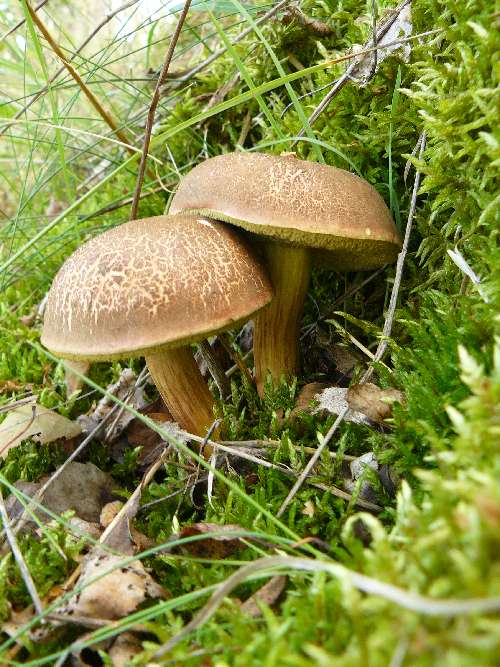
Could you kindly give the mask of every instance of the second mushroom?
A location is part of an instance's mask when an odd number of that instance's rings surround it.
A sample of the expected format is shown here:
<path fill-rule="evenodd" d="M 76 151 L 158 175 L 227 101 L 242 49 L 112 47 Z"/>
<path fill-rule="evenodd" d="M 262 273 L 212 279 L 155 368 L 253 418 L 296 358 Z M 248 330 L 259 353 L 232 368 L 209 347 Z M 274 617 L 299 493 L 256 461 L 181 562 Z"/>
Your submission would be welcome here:
<path fill-rule="evenodd" d="M 277 156 L 259 153 L 231 153 L 206 160 L 197 166 L 182 179 L 170 207 L 172 213 L 183 211 L 208 216 L 235 225 L 251 232 L 265 255 L 276 296 L 271 305 L 255 317 L 254 342 L 254 356 L 258 391 L 262 395 L 268 373 L 276 384 L 281 378 L 296 375 L 299 369 L 298 342 L 303 308 L 309 282 L 311 265 L 319 264 L 341 271 L 353 271 L 374 269 L 395 260 L 401 246 L 401 238 L 383 199 L 367 181 L 341 169 L 298 159 L 292 154 Z"/>

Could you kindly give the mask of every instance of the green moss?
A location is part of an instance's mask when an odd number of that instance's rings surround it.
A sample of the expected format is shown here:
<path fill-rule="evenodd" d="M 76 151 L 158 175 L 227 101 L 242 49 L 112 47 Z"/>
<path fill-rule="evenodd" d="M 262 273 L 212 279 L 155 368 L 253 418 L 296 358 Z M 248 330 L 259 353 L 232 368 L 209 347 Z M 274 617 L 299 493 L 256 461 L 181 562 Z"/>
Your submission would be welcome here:
<path fill-rule="evenodd" d="M 498 445 L 499 353 L 494 351 L 500 293 L 498 169 L 500 146 L 498 130 L 498 17 L 486 0 L 413 0 L 414 34 L 436 28 L 441 32 L 413 42 L 409 64 L 389 56 L 365 89 L 348 82 L 314 126 L 314 136 L 328 146 L 322 149 L 326 163 L 356 170 L 379 190 L 404 231 L 409 208 L 414 168 L 405 183 L 404 172 L 407 160 L 423 174 L 386 365 L 376 367 L 376 383 L 404 391 L 406 399 L 383 432 L 350 423 L 342 424 L 330 448 L 356 456 L 374 449 L 380 462 L 390 464 L 403 480 L 396 499 L 377 493 L 383 512 L 377 517 L 357 514 L 354 505 L 305 484 L 282 518 L 299 536 L 319 538 L 328 554 L 355 570 L 413 591 L 436 597 L 470 598 L 498 595 L 500 498 Z M 179 664 L 202 665 L 204 657 L 190 657 L 194 644 L 206 650 L 216 665 L 292 666 L 321 665 L 386 667 L 400 650 L 405 663 L 421 667 L 490 667 L 499 653 L 497 620 L 487 615 L 436 620 L 410 613 L 383 599 L 360 594 L 323 575 L 292 574 L 280 603 L 256 620 L 242 615 L 234 603 L 226 603 L 213 619 L 172 653 Z M 131 195 L 136 177 L 134 164 L 98 189 L 74 215 L 68 216 L 2 277 L 4 288 L 0 301 L 0 381 L 15 381 L 21 388 L 2 394 L 2 402 L 17 398 L 30 385 L 43 404 L 73 418 L 90 408 L 95 395 L 67 402 L 62 370 L 28 344 L 39 339 L 39 325 L 28 328 L 19 321 L 43 296 L 63 259 L 88 237 L 127 219 L 127 206 L 93 219 L 92 213 Z M 249 117 L 243 149 L 287 150 L 302 126 L 293 108 L 280 117 L 290 100 L 283 85 L 262 97 L 274 122 L 261 112 L 256 99 L 229 109 L 179 133 L 176 128 L 202 111 L 215 91 L 233 77 L 238 67 L 227 52 L 182 89 L 166 88 L 155 133 L 170 132 L 168 143 L 157 146 L 167 191 L 141 202 L 140 216 L 161 213 L 178 176 L 206 157 L 234 150 Z M 319 433 L 324 435 L 334 420 L 308 415 L 293 423 L 288 418 L 298 390 L 305 381 L 323 379 L 311 357 L 308 338 L 305 343 L 306 371 L 294 384 L 267 390 L 263 400 L 238 376 L 233 377 L 231 398 L 219 406 L 227 439 L 277 439 L 280 443 L 269 459 L 299 472 L 308 460 L 301 446 L 317 446 Z M 395 270 L 391 266 L 350 297 L 340 298 L 349 287 L 367 276 L 314 271 L 304 322 L 315 339 L 351 346 L 350 333 L 372 352 L 381 333 Z M 247 529 L 265 531 L 270 541 L 280 533 L 267 517 L 217 480 L 210 505 L 202 482 L 191 495 L 185 469 L 169 463 L 144 493 L 143 503 L 182 492 L 139 514 L 138 527 L 157 541 L 165 541 L 182 525 L 199 521 L 235 523 Z M 370 2 L 361 6 L 353 0 L 303 0 L 301 10 L 331 26 L 332 35 L 320 39 L 295 22 L 269 21 L 262 28 L 287 73 L 295 72 L 294 57 L 305 67 L 342 55 L 355 43 L 364 44 L 370 32 Z M 224 580 L 235 565 L 198 563 L 188 558 L 161 556 L 147 560 L 156 576 L 175 597 Z M 23 538 L 20 545 L 42 593 L 65 578 L 80 547 L 57 529 L 53 535 L 69 556 L 69 566 L 48 541 Z M 255 501 L 276 515 L 293 481 L 278 471 L 235 464 L 230 477 Z M 60 181 L 55 177 L 33 197 L 19 191 L 20 221 L 2 228 L 2 261 L 39 229 L 22 215 L 44 215 L 51 194 L 62 198 Z M 63 456 L 59 449 L 27 443 L 9 454 L 1 469 L 9 480 L 38 478 L 56 468 Z M 255 86 L 278 76 L 264 46 L 252 33 L 234 47 Z M 114 466 L 103 446 L 93 445 L 86 456 L 113 474 L 126 496 L 138 482 L 137 451 L 127 451 L 123 464 Z M 7 614 L 7 600 L 26 605 L 26 593 L 11 558 L 0 562 L 0 614 Z M 201 599 L 159 616 L 147 628 L 163 643 L 205 603 Z M 293 82 L 297 95 L 313 92 L 344 72 L 343 63 Z M 324 457 L 315 472 L 323 483 L 342 486 L 341 462 Z M 482 280 L 482 293 L 468 281 L 446 252 L 456 247 Z M 119 365 L 99 364 L 91 372 L 91 378 L 105 387 L 119 376 Z M 231 38 L 244 26 L 236 26 L 232 3 L 224 3 L 216 17 Z M 203 5 L 192 15 L 198 36 L 215 30 Z M 197 39 L 191 31 L 180 46 L 194 62 L 208 55 L 208 49 L 191 49 Z M 255 544 L 237 554 L 246 561 L 275 548 Z M 318 91 L 301 101 L 305 114 L 312 113 L 326 91 Z M 295 147 L 300 158 L 317 159 L 311 143 L 303 140 Z M 410 156 L 423 129 L 428 142 L 421 160 Z M 244 600 L 261 584 L 255 580 L 238 588 L 234 594 Z M 31 657 L 68 644 L 69 634 L 48 648 L 32 648 Z M 240 78 L 224 99 L 232 100 L 247 88 Z M 146 665 L 153 650 L 150 646 L 133 664 Z M 109 151 L 115 165 L 125 158 L 120 148 Z M 366 365 L 366 358 L 358 354 L 355 378 Z M 397 3 L 377 2 L 379 15 Z M 134 107 L 117 95 L 127 117 Z M 164 44 L 150 49 L 160 63 Z M 360 540 L 359 519 L 365 523 L 364 543 Z M 144 129 L 130 120 L 131 128 L 139 136 Z M 87 169 L 77 164 L 74 173 L 87 176 Z"/>

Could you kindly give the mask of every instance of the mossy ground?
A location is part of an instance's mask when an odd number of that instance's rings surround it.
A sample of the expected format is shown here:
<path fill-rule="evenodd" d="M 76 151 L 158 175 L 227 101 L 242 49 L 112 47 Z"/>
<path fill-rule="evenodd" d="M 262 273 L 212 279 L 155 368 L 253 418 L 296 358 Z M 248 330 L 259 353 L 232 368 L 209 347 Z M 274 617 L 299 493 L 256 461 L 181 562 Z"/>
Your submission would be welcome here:
<path fill-rule="evenodd" d="M 373 450 L 381 463 L 391 464 L 402 480 L 396 500 L 378 488 L 378 501 L 385 510 L 377 517 L 363 515 L 372 539 L 363 545 L 355 528 L 356 507 L 308 485 L 302 488 L 281 520 L 300 537 L 315 536 L 329 544 L 329 555 L 356 571 L 431 597 L 466 598 L 499 595 L 500 505 L 498 443 L 499 439 L 500 351 L 497 343 L 499 294 L 498 93 L 499 64 L 498 15 L 486 0 L 416 0 L 413 4 L 413 32 L 441 31 L 413 42 L 409 64 L 389 56 L 365 89 L 348 83 L 313 127 L 322 157 L 329 164 L 358 171 L 381 192 L 404 233 L 415 167 L 423 176 L 386 364 L 376 368 L 376 382 L 405 392 L 406 404 L 396 407 L 390 429 L 383 432 L 345 422 L 330 447 L 355 456 Z M 178 646 L 170 657 L 185 665 L 336 666 L 340 667 L 402 665 L 453 667 L 493 666 L 500 651 L 498 621 L 489 615 L 439 619 L 417 615 L 381 598 L 366 596 L 323 574 L 292 573 L 281 603 L 252 620 L 229 601 L 194 637 Z M 289 99 L 284 87 L 218 112 L 180 131 L 179 126 L 203 111 L 210 96 L 240 70 L 241 76 L 224 99 L 231 101 L 247 89 L 244 76 L 254 87 L 279 76 L 262 40 L 251 34 L 165 103 L 155 133 L 154 153 L 171 165 L 163 176 L 167 190 L 142 201 L 138 217 L 161 213 L 178 176 L 205 157 L 234 149 L 250 119 L 242 148 L 282 152 L 303 127 L 295 109 L 280 116 Z M 43 404 L 73 418 L 86 411 L 95 397 L 67 397 L 62 368 L 29 343 L 38 342 L 40 326 L 28 327 L 20 321 L 44 295 L 59 264 L 84 239 L 126 219 L 127 206 L 95 219 L 89 215 L 132 193 L 136 163 L 130 163 L 3 271 L 0 307 L 0 383 L 17 382 L 19 390 L 1 392 L 2 404 L 17 398 L 29 384 Z M 182 495 L 142 513 L 138 526 L 158 542 L 168 539 L 178 526 L 193 522 L 236 523 L 246 529 L 282 538 L 284 534 L 255 503 L 275 516 L 291 485 L 290 478 L 259 466 L 251 480 L 234 472 L 230 477 L 254 504 L 217 481 L 211 504 Z M 34 130 L 27 132 L 29 143 L 9 143 L 3 153 L 18 161 L 19 176 L 4 173 L 8 220 L 3 225 L 1 259 L 5 263 L 45 222 L 50 198 L 68 202 L 68 193 L 87 176 L 82 162 L 104 149 L 91 145 L 63 169 L 53 148 L 40 175 L 19 162 L 21 155 L 30 160 L 48 150 Z M 297 386 L 282 386 L 262 400 L 236 378 L 232 398 L 222 409 L 228 439 L 269 438 L 282 440 L 273 459 L 301 470 L 307 459 L 299 445 L 315 446 L 332 421 L 306 416 L 298 429 L 282 419 L 292 408 L 298 386 L 317 377 L 317 365 L 308 364 Z M 380 336 L 395 269 L 391 266 L 354 295 L 331 307 L 349 284 L 366 276 L 315 272 L 304 321 L 315 335 L 351 346 L 346 330 L 373 352 Z M 296 61 L 306 68 L 345 53 L 354 43 L 363 44 L 369 35 L 371 3 L 305 0 L 300 6 L 307 15 L 328 23 L 332 35 L 320 38 L 295 22 L 268 21 L 261 30 L 288 74 Z M 51 529 L 60 551 L 47 539 L 24 538 L 20 545 L 41 595 L 67 577 L 83 544 L 67 537 L 64 525 Z M 174 598 L 222 581 L 234 570 L 234 562 L 210 564 L 157 555 L 146 562 Z M 247 24 L 238 3 L 212 4 L 212 18 L 202 6 L 194 10 L 191 30 L 178 47 L 182 65 L 208 55 L 207 48 L 194 52 L 193 41 L 223 26 L 231 36 Z M 58 449 L 27 443 L 10 453 L 0 470 L 9 481 L 32 480 L 55 469 L 66 455 Z M 133 664 L 145 665 L 157 642 L 165 642 L 207 599 L 200 596 L 149 621 L 150 638 Z M 0 613 L 7 616 L 9 603 L 19 608 L 30 601 L 10 555 L 0 561 Z M 128 493 L 139 483 L 134 451 L 117 467 L 106 450 L 95 443 L 85 457 L 113 474 Z M 180 468 L 172 466 L 144 492 L 146 503 L 183 486 Z M 298 95 L 326 84 L 343 72 L 343 64 L 310 75 L 292 84 Z M 27 646 L 25 663 L 64 648 L 73 638 L 72 631 L 48 646 Z M 446 253 L 456 247 L 482 280 L 480 292 L 463 274 Z M 124 364 L 95 365 L 90 378 L 104 387 L 117 377 Z M 140 134 L 126 99 L 118 94 L 114 113 Z M 318 145 L 306 140 L 295 148 L 301 158 L 318 159 Z M 325 459 L 321 475 L 334 484 L 340 470 Z M 428 142 L 421 160 L 410 156 L 423 130 Z M 311 113 L 324 93 L 300 100 L 305 115 Z M 244 561 L 259 557 L 262 547 L 251 546 L 237 555 Z M 113 146 L 108 174 L 126 158 Z M 237 589 L 242 600 L 261 584 L 253 581 Z M 343 325 L 344 336 L 325 321 L 334 317 Z M 0 115 L 12 117 L 13 105 L 2 105 Z M 165 44 L 147 50 L 160 59 Z M 414 166 L 406 182 L 404 175 L 407 160 Z M 359 376 L 367 362 L 361 357 L 355 375 Z M 50 115 L 49 106 L 41 106 L 37 116 Z M 379 14 L 396 3 L 380 2 Z M 111 665 L 104 649 L 100 659 Z M 25 59 L 37 62 L 33 50 Z"/>

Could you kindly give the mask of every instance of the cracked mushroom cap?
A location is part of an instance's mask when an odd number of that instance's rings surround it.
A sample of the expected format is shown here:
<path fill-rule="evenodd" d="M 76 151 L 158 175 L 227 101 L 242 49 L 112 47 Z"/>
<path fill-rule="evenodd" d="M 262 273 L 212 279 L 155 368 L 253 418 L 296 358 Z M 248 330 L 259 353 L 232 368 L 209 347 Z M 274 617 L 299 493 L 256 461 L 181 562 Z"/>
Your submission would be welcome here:
<path fill-rule="evenodd" d="M 272 289 L 264 269 L 249 251 L 237 232 L 227 225 L 199 216 L 183 214 L 175 216 L 161 216 L 125 223 L 89 240 L 68 258 L 58 273 L 49 292 L 43 327 L 42 343 L 55 354 L 66 358 L 96 360 L 134 356 L 195 342 L 245 321 L 272 299 Z"/>
<path fill-rule="evenodd" d="M 401 238 L 383 199 L 367 181 L 347 171 L 317 163 L 298 159 L 292 154 L 277 156 L 253 153 L 230 153 L 209 159 L 198 165 L 183 177 L 170 207 L 171 214 L 186 211 L 206 215 L 239 226 L 253 233 L 275 238 L 295 245 L 309 247 L 315 250 L 315 259 L 320 263 L 341 270 L 362 270 L 374 268 L 395 260 L 401 246 Z"/>

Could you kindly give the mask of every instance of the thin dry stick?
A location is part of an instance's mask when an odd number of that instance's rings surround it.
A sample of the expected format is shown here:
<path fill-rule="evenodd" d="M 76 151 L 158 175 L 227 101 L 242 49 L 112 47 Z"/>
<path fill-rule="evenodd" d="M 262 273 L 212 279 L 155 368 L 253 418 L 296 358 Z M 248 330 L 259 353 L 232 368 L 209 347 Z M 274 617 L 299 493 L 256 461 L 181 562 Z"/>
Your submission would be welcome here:
<path fill-rule="evenodd" d="M 388 342 L 392 329 L 402 276 L 404 264 L 408 248 L 411 233 L 413 218 L 415 213 L 418 189 L 420 185 L 421 174 L 418 170 L 415 176 L 410 207 L 402 250 L 399 254 L 396 267 L 396 273 L 389 306 L 383 329 L 383 336 L 378 345 L 373 361 L 375 363 L 381 360 L 387 348 Z M 315 453 L 311 458 L 279 509 L 276 517 L 280 518 L 301 487 L 311 470 L 316 464 L 323 451 L 337 430 L 347 414 L 350 407 L 346 406 L 341 412 L 325 437 L 320 443 Z M 373 373 L 373 365 L 364 374 L 361 379 L 360 384 L 367 382 Z M 424 131 L 420 147 L 419 159 L 421 159 L 426 146 L 426 137 Z"/>
<path fill-rule="evenodd" d="M 0 43 L 2 42 L 21 27 L 25 24 L 26 19 L 21 19 L 18 23 L 13 26 L 10 30 L 0 37 Z M 49 0 L 43 0 L 34 9 L 35 12 L 41 9 Z"/>
<path fill-rule="evenodd" d="M 133 200 L 133 196 L 118 202 L 114 204 L 109 205 L 98 210 L 79 219 L 81 223 L 91 219 L 104 215 L 123 207 L 131 204 Z M 164 187 L 161 186 L 148 191 L 141 194 L 141 199 L 147 198 L 153 195 L 164 191 Z M 174 187 L 174 183 L 167 185 L 170 187 Z"/>
<path fill-rule="evenodd" d="M 233 447 L 239 447 L 251 449 L 254 448 L 272 448 L 276 449 L 281 446 L 281 442 L 277 440 L 257 440 L 227 441 L 223 440 L 219 442 L 221 444 Z M 329 451 L 328 453 L 331 458 L 340 458 L 346 461 L 355 461 L 358 457 L 345 454 L 339 454 L 333 451 Z M 303 451 L 306 453 L 315 453 L 316 448 L 305 446 L 291 445 L 296 451 Z"/>
<path fill-rule="evenodd" d="M 134 196 L 131 208 L 130 220 L 136 219 L 138 207 L 144 176 L 151 138 L 152 129 L 154 121 L 156 109 L 160 98 L 160 90 L 167 77 L 168 72 L 174 51 L 189 9 L 192 0 L 186 0 L 175 30 L 170 42 L 162 69 L 156 85 L 151 103 L 148 112 L 142 154 L 139 166 Z"/>
<path fill-rule="evenodd" d="M 278 465 L 255 456 L 241 449 L 230 447 L 211 440 L 207 438 L 203 439 L 200 436 L 190 435 L 190 439 L 197 442 L 202 442 L 213 447 L 215 451 L 219 449 L 236 457 L 244 459 L 267 468 L 277 470 L 288 476 L 297 477 L 297 473 L 283 464 Z M 349 502 L 354 501 L 355 505 L 374 512 L 380 512 L 383 508 L 376 504 L 361 498 L 354 499 L 352 495 L 332 485 L 325 485 L 321 483 L 314 482 L 310 482 L 311 485 L 324 491 L 330 492 L 333 495 Z M 211 472 L 213 475 L 213 465 Z"/>
<path fill-rule="evenodd" d="M 241 356 L 235 348 L 231 345 L 231 341 L 226 333 L 222 333 L 218 336 L 220 341 L 224 348 L 240 371 L 246 378 L 250 386 L 254 386 L 254 380 L 251 373 L 244 360 L 246 358 Z"/>
<path fill-rule="evenodd" d="M 378 40 L 377 31 L 377 9 L 376 0 L 372 0 L 371 4 L 372 18 L 372 27 L 373 47 L 375 48 L 377 45 L 377 38 Z M 372 67 L 370 71 L 369 80 L 373 77 L 376 72 L 377 66 L 378 52 L 377 50 L 374 51 Z"/>
<path fill-rule="evenodd" d="M 112 437 L 116 427 L 123 414 L 126 409 L 126 406 L 130 399 L 134 396 L 135 392 L 141 385 L 144 386 L 149 380 L 149 370 L 145 366 L 136 378 L 132 387 L 128 391 L 125 398 L 124 403 L 119 409 L 113 421 L 106 430 L 104 440 L 104 444 L 109 443 Z"/>
<path fill-rule="evenodd" d="M 387 21 L 382 24 L 377 31 L 376 26 L 376 14 L 372 7 L 372 23 L 374 31 L 367 44 L 373 44 L 372 48 L 365 49 L 356 54 L 350 54 L 350 58 L 354 60 L 348 67 L 342 76 L 332 84 L 327 84 L 333 86 L 329 92 L 324 97 L 313 112 L 308 119 L 308 126 L 312 125 L 340 91 L 352 78 L 355 70 L 358 66 L 358 57 L 367 53 L 374 53 L 375 67 L 371 68 L 374 75 L 376 68 L 376 62 L 378 50 L 378 44 L 383 37 L 388 31 L 404 7 L 409 4 L 412 0 L 404 0 L 391 14 Z M 302 137 L 306 131 L 302 128 L 297 137 Z M 282 116 L 290 107 L 290 105 L 284 109 Z M 298 143 L 298 140 L 294 140 L 292 147 Z M 389 46 L 388 44 L 379 48 Z"/>
<path fill-rule="evenodd" d="M 158 470 L 162 466 L 166 459 L 168 452 L 168 447 L 162 451 L 157 459 L 144 474 L 143 478 L 133 493 L 115 516 L 112 521 L 106 528 L 99 539 L 99 543 L 105 544 L 110 541 L 114 532 L 123 520 L 131 520 L 137 513 L 139 506 L 140 499 L 145 488 L 151 481 Z"/>
<path fill-rule="evenodd" d="M 11 528 L 0 485 L 0 515 L 8 541 L 26 587 L 33 602 L 36 611 L 40 615 L 43 611 L 43 607 L 34 583 Z"/>
<path fill-rule="evenodd" d="M 374 356 L 374 363 L 380 362 L 386 351 L 394 320 L 402 277 L 404 265 L 407 253 L 412 229 L 412 225 L 415 212 L 418 192 L 420 186 L 421 172 L 417 170 L 414 181 L 411 201 L 402 249 L 398 256 L 396 267 L 396 272 L 387 315 L 385 320 L 381 339 Z M 426 145 L 426 132 L 424 131 L 421 136 L 419 158 L 421 161 Z M 367 382 L 373 373 L 375 367 L 371 366 L 366 372 L 362 378 L 362 382 Z"/>
<path fill-rule="evenodd" d="M 190 70 L 183 76 L 178 79 L 179 84 L 187 81 L 204 69 L 217 59 L 227 51 L 227 47 L 223 47 L 215 52 L 204 61 Z M 271 18 L 287 5 L 290 3 L 290 0 L 282 0 L 267 12 L 254 22 L 257 27 L 264 22 Z M 229 43 L 233 46 L 243 39 L 253 31 L 255 27 L 251 26 L 243 31 Z"/>
<path fill-rule="evenodd" d="M 35 396 L 31 394 L 25 397 L 12 402 L 0 407 L 0 414 L 11 411 L 19 407 L 30 403 L 35 400 Z"/>
<path fill-rule="evenodd" d="M 398 643 L 391 658 L 390 662 L 389 667 L 403 667 L 405 659 L 409 645 L 409 639 L 406 637 L 402 637 Z"/>
<path fill-rule="evenodd" d="M 127 146 L 129 146 L 129 140 L 119 128 L 117 124 L 110 114 L 103 107 L 95 96 L 89 89 L 64 54 L 44 24 L 30 5 L 28 0 L 25 0 L 26 7 L 34 23 L 43 35 L 54 52 L 62 62 L 65 68 L 75 80 L 82 91 L 99 114 L 119 139 Z M 133 155 L 136 151 L 130 151 Z"/>
<path fill-rule="evenodd" d="M 220 396 L 223 400 L 229 396 L 231 392 L 230 380 L 226 376 L 225 371 L 220 362 L 215 351 L 208 341 L 209 340 L 204 340 L 199 343 L 199 352 L 207 367 L 209 372 L 218 388 Z"/>
<path fill-rule="evenodd" d="M 226 377 L 230 377 L 235 374 L 239 369 L 240 371 L 240 367 L 235 363 L 234 365 L 229 368 L 226 372 Z M 252 350 L 250 350 L 242 356 L 241 357 L 242 362 L 244 362 L 251 356 L 252 352 Z"/>
<path fill-rule="evenodd" d="M 67 61 L 72 62 L 107 23 L 108 23 L 117 15 L 126 9 L 136 4 L 139 0 L 131 0 L 110 13 L 106 14 L 105 18 L 101 21 L 80 45 Z M 17 119 L 23 115 L 38 99 L 46 93 L 57 78 L 65 71 L 66 67 L 63 65 L 50 79 L 47 85 L 37 91 L 29 101 L 14 115 L 13 120 Z M 12 126 L 8 124 L 0 130 L 0 137 Z M 36 11 L 44 5 L 49 0 L 45 0 L 37 6 L 34 11 Z M 6 38 L 14 29 L 5 35 Z M 18 28 L 24 21 L 18 23 Z M 0 42 L 3 40 L 0 37 Z"/>
<path fill-rule="evenodd" d="M 183 639 L 210 619 L 228 595 L 240 584 L 256 573 L 265 572 L 272 577 L 276 571 L 282 569 L 326 573 L 365 593 L 383 598 L 411 611 L 428 616 L 452 617 L 482 613 L 493 613 L 500 610 L 500 597 L 462 599 L 435 599 L 420 595 L 351 570 L 337 563 L 296 557 L 280 556 L 262 558 L 242 567 L 221 584 L 195 618 L 151 656 L 157 660 L 170 651 Z"/>

